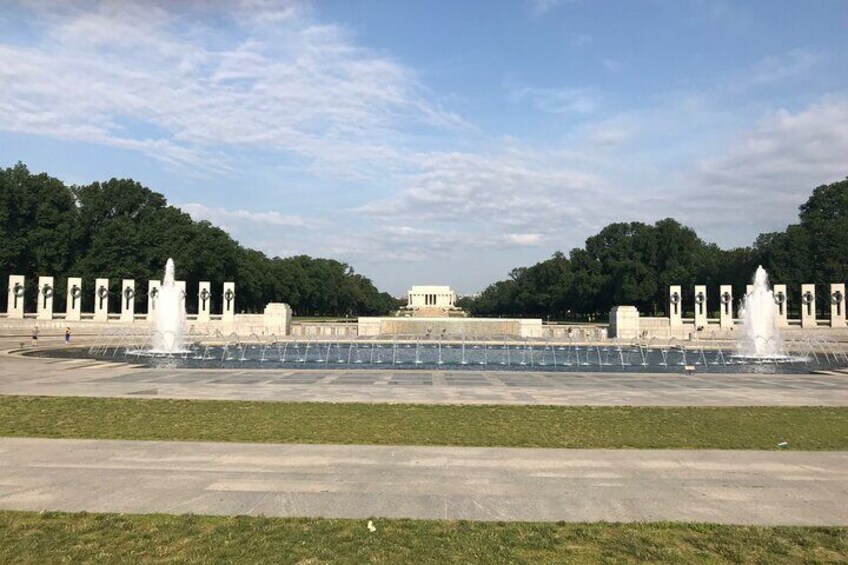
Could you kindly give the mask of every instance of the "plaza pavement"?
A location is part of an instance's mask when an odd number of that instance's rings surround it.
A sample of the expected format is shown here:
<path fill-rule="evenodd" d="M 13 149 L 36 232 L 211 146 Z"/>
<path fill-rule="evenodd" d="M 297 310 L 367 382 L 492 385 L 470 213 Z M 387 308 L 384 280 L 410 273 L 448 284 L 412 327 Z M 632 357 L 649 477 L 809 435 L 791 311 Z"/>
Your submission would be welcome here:
<path fill-rule="evenodd" d="M 848 525 L 848 452 L 669 450 L 579 450 L 492 448 L 295 445 L 0 438 L 0 509 L 109 512 L 374 518 L 383 517 L 527 521 L 690 521 L 739 524 Z M 0 343 L 0 394 L 150 398 L 193 398 L 283 401 L 462 403 L 598 405 L 809 405 L 848 406 L 848 375 L 678 375 L 469 371 L 339 371 L 155 369 L 89 360 L 33 358 L 7 354 L 11 345 Z"/>
<path fill-rule="evenodd" d="M 256 370 L 153 368 L 93 360 L 26 357 L 0 352 L 0 394 L 19 395 L 250 400 L 264 401 L 465 404 L 700 406 L 778 406 L 801 405 L 848 406 L 848 374 L 792 374 L 776 375 L 701 373 L 696 374 L 578 373 L 529 371 L 405 370 L 294 370 L 286 368 Z"/>
<path fill-rule="evenodd" d="M 0 443 L 0 508 L 33 511 L 50 510 L 102 512 L 290 516 L 354 518 L 374 517 L 524 521 L 686 521 L 741 524 L 848 525 L 848 452 L 798 452 L 651 450 L 568 450 L 546 449 L 242 444 L 1 438 Z"/>

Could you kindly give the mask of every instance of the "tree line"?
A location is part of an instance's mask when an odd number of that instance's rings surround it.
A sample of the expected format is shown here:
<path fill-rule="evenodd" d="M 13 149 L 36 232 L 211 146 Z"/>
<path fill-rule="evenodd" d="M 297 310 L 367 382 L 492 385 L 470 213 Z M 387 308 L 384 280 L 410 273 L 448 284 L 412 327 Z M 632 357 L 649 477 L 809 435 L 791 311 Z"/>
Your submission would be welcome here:
<path fill-rule="evenodd" d="M 0 288 L 3 298 L 0 309 L 5 309 L 9 274 L 26 275 L 25 298 L 28 310 L 35 310 L 38 275 L 55 276 L 55 309 L 65 309 L 66 279 L 70 276 L 83 277 L 83 308 L 90 311 L 93 305 L 95 277 L 110 278 L 111 310 L 119 310 L 121 278 L 136 279 L 136 311 L 146 312 L 147 279 L 162 279 L 165 261 L 172 256 L 177 266 L 177 278 L 187 281 L 187 296 L 196 296 L 199 281 L 211 281 L 213 288 L 213 312 L 221 309 L 220 290 L 224 281 L 236 281 L 236 311 L 260 312 L 268 302 L 287 302 L 298 316 L 382 315 L 398 308 L 398 302 L 387 293 L 378 291 L 370 280 L 340 261 L 304 256 L 270 258 L 258 251 L 243 247 L 222 230 L 205 221 L 193 221 L 189 215 L 168 204 L 164 196 L 126 178 L 70 186 L 46 174 L 32 174 L 23 163 L 0 171 Z M 196 300 L 187 300 L 188 310 L 196 309 Z"/>
<path fill-rule="evenodd" d="M 384 315 L 401 304 L 343 262 L 300 255 L 286 258 L 272 257 L 241 245 L 208 221 L 193 221 L 187 213 L 167 204 L 165 197 L 128 178 L 70 186 L 46 174 L 34 174 L 21 163 L 0 171 L 0 292 L 7 297 L 9 274 L 25 274 L 27 310 L 35 310 L 38 275 L 54 275 L 56 310 L 63 311 L 67 276 L 83 277 L 83 309 L 93 308 L 95 277 L 110 278 L 113 310 L 119 309 L 120 279 L 136 279 L 136 311 L 146 312 L 146 280 L 161 279 L 165 261 L 171 256 L 177 264 L 179 278 L 187 281 L 187 295 L 196 297 L 198 281 L 207 280 L 213 284 L 213 312 L 221 309 L 220 289 L 224 281 L 236 281 L 238 311 L 261 311 L 268 302 L 288 302 L 300 316 Z M 668 217 L 653 224 L 635 222 L 610 224 L 567 255 L 561 252 L 532 266 L 513 269 L 507 279 L 490 284 L 476 299 L 462 299 L 458 304 L 478 316 L 524 316 L 566 320 L 603 316 L 616 304 L 636 305 L 645 314 L 665 314 L 668 285 L 681 284 L 685 303 L 691 308 L 694 284 L 707 284 L 711 310 L 719 309 L 719 284 L 732 284 L 735 298 L 741 297 L 757 265 L 762 264 L 769 271 L 772 281 L 790 285 L 789 312 L 799 309 L 799 284 L 811 282 L 818 285 L 817 295 L 827 297 L 829 283 L 848 280 L 848 179 L 815 188 L 800 210 L 798 221 L 784 231 L 760 234 L 751 246 L 724 250 L 699 238 L 695 231 Z M 829 306 L 820 298 L 817 305 L 824 312 Z M 190 310 L 196 307 L 196 300 L 186 301 Z"/>
<path fill-rule="evenodd" d="M 822 313 L 829 312 L 829 284 L 848 281 L 848 184 L 847 180 L 817 187 L 800 209 L 799 220 L 784 231 L 760 234 L 751 246 L 724 250 L 698 237 L 695 231 L 668 217 L 651 225 L 639 222 L 610 224 L 586 240 L 584 247 L 571 250 L 567 257 L 562 251 L 532 266 L 513 269 L 508 278 L 490 285 L 476 299 L 464 299 L 458 304 L 478 316 L 526 316 L 565 320 L 606 316 L 613 305 L 635 305 L 644 314 L 666 314 L 668 286 L 681 284 L 685 303 L 691 309 L 695 284 L 707 284 L 709 309 L 717 313 L 719 306 L 719 284 L 731 284 L 736 299 L 743 296 L 757 266 L 762 264 L 770 274 L 771 281 L 790 285 L 788 305 L 791 313 L 799 309 L 801 283 L 817 284 L 817 304 Z"/>

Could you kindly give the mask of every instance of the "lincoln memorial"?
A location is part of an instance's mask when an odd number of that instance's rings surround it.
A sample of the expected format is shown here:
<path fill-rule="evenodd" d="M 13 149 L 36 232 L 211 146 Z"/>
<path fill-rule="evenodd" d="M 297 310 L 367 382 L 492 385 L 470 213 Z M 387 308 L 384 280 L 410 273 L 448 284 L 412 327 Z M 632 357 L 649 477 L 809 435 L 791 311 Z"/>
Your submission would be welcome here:
<path fill-rule="evenodd" d="M 408 292 L 408 308 L 413 309 L 432 308 L 451 309 L 455 307 L 456 297 L 456 293 L 448 286 L 413 286 Z"/>

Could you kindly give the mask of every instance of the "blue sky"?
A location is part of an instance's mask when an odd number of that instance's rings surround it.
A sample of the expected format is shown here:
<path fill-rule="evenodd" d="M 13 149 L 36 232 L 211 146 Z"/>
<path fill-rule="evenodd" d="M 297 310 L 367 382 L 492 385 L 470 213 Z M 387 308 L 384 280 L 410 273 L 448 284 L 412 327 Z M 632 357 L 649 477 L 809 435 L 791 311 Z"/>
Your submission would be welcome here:
<path fill-rule="evenodd" d="M 302 253 L 344 260 L 389 292 L 400 294 L 413 284 L 450 284 L 460 293 L 476 292 L 518 267 L 573 248 L 611 221 L 654 221 L 672 215 L 721 246 L 749 245 L 758 233 L 785 228 L 814 186 L 848 177 L 848 3 L 841 0 L 779 1 L 666 0 L 300 1 L 245 0 L 241 2 L 7 1 L 0 5 L 0 167 L 20 161 L 72 183 L 132 176 L 196 217 L 224 227 L 242 243 L 279 257 Z"/>

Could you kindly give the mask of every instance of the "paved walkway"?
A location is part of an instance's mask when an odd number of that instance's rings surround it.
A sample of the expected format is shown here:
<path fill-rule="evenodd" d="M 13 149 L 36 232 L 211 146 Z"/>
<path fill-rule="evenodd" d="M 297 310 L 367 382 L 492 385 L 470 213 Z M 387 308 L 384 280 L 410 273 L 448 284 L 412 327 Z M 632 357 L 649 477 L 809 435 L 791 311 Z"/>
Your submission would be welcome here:
<path fill-rule="evenodd" d="M 695 521 L 744 524 L 848 525 L 848 452 L 778 452 L 650 450 L 562 450 L 540 449 L 233 444 L 4 438 L 0 440 L 0 509 L 145 513 L 149 512 L 362 518 L 399 517 L 437 519 L 579 521 Z"/>
<path fill-rule="evenodd" d="M 848 406 L 848 375 L 797 374 L 775 375 L 703 373 L 689 376 L 682 374 L 648 374 L 479 371 L 337 370 L 301 370 L 279 369 L 258 370 L 154 369 L 127 364 L 81 359 L 30 358 L 0 353 L 0 394 L 29 395 L 297 401 L 453 404 L 620 405 L 699 405 L 703 406 L 798 405 Z"/>

